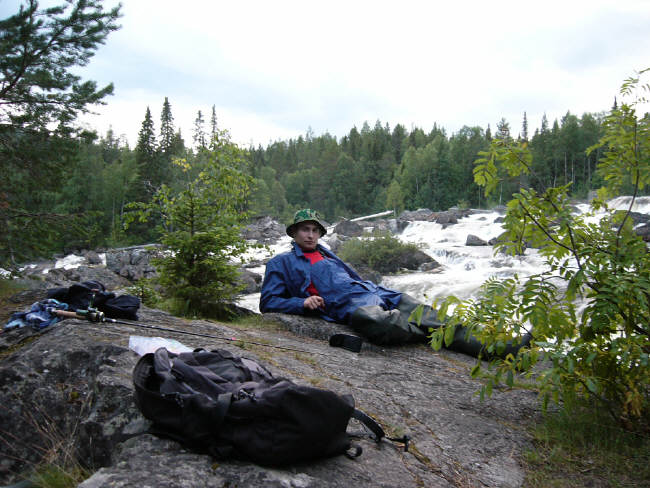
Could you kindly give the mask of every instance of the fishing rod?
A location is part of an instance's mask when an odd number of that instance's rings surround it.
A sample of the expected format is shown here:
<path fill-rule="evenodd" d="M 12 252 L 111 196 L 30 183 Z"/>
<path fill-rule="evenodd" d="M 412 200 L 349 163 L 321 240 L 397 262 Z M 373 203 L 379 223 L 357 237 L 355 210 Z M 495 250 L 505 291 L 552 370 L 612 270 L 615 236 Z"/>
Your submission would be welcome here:
<path fill-rule="evenodd" d="M 309 354 L 315 354 L 323 356 L 330 356 L 327 354 L 268 344 L 234 338 L 224 337 L 187 331 L 183 331 L 176 329 L 120 320 L 106 317 L 104 312 L 100 311 L 95 308 L 87 308 L 89 309 L 72 311 L 51 309 L 50 312 L 64 318 L 72 318 L 84 320 L 95 323 L 121 324 L 130 326 L 175 333 L 231 342 L 243 342 L 255 345 L 274 348 L 288 351 Z"/>

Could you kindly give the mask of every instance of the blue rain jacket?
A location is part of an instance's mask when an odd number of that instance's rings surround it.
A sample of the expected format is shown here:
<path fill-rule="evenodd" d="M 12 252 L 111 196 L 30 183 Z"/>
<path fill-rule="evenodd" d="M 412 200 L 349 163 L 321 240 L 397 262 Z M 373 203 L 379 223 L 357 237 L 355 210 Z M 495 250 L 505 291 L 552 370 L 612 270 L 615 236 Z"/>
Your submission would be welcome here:
<path fill-rule="evenodd" d="M 364 281 L 356 272 L 330 251 L 320 245 L 316 247 L 326 258 L 312 265 L 296 243 L 292 242 L 293 249 L 275 257 L 267 263 L 260 301 L 260 312 L 274 312 L 301 315 L 311 312 L 303 308 L 304 299 L 310 296 L 307 289 L 312 281 L 325 303 L 325 309 L 320 311 L 319 315 L 326 320 L 342 323 L 348 323 L 349 315 L 361 306 L 378 305 L 387 310 L 396 309 L 401 299 L 401 293 L 376 285 L 369 281 Z"/>
<path fill-rule="evenodd" d="M 14 312 L 11 316 L 9 322 L 5 325 L 4 329 L 11 329 L 20 327 L 29 326 L 36 330 L 43 329 L 63 319 L 55 314 L 52 310 L 68 310 L 68 304 L 60 302 L 54 299 L 47 299 L 42 301 L 33 303 L 28 312 Z"/>

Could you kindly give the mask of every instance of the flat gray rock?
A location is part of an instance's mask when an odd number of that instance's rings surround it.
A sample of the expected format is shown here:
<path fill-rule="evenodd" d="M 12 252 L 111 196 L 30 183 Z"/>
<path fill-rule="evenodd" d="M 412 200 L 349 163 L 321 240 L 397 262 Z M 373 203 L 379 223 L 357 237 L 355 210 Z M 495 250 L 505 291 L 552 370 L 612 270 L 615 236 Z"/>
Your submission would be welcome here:
<path fill-rule="evenodd" d="M 354 333 L 346 327 L 313 318 L 266 314 L 258 326 L 235 327 L 201 320 L 182 320 L 160 311 L 145 308 L 140 312 L 141 323 L 180 331 L 170 332 L 121 325 L 95 324 L 69 318 L 39 336 L 22 329 L 0 334 L 0 427 L 6 440 L 0 458 L 0 485 L 14 482 L 32 465 L 48 457 L 67 452 L 91 468 L 92 474 L 80 487 L 211 487 L 215 486 L 266 487 L 439 487 L 462 486 L 521 487 L 525 474 L 521 456 L 530 445 L 527 425 L 539 415 L 534 391 L 509 389 L 495 391 L 492 397 L 482 404 L 475 394 L 479 384 L 468 376 L 474 359 L 448 351 L 435 352 L 424 344 L 385 348 L 366 344 L 359 354 L 328 346 L 327 338 L 334 332 Z M 357 406 L 380 422 L 390 436 L 408 434 L 412 440 L 408 453 L 392 442 L 373 443 L 356 421 L 350 421 L 349 430 L 364 452 L 356 461 L 343 456 L 273 469 L 237 460 L 218 460 L 186 450 L 177 443 L 147 434 L 148 423 L 141 415 L 133 400 L 132 370 L 139 356 L 127 348 L 130 335 L 160 336 L 180 341 L 190 347 L 220 348 L 258 360 L 278 376 L 288 377 L 300 384 L 307 384 L 354 396 Z M 210 337 L 187 336 L 182 331 L 203 334 Z"/>

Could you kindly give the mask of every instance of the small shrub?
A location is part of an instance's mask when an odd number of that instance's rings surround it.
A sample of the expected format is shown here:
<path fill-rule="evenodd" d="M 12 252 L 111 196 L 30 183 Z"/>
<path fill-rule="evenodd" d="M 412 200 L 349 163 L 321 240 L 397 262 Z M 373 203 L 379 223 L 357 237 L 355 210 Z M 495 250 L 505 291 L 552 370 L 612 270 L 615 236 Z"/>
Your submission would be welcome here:
<path fill-rule="evenodd" d="M 362 266 L 384 273 L 394 272 L 401 267 L 399 263 L 403 260 L 404 256 L 419 249 L 417 245 L 404 243 L 387 232 L 375 231 L 370 237 L 354 238 L 347 241 L 343 244 L 339 252 L 339 257 L 353 266 L 361 267 Z"/>
<path fill-rule="evenodd" d="M 128 293 L 138 297 L 143 304 L 149 307 L 155 307 L 160 303 L 161 299 L 160 295 L 155 289 L 151 280 L 145 279 L 141 279 L 131 286 L 125 289 Z"/>
<path fill-rule="evenodd" d="M 161 243 L 168 252 L 152 261 L 158 271 L 157 281 L 162 287 L 162 297 L 173 300 L 174 307 L 187 316 L 214 316 L 222 311 L 244 286 L 238 282 L 239 274 L 233 261 L 240 257 L 250 246 L 241 236 L 240 229 L 248 216 L 244 209 L 248 200 L 252 180 L 247 171 L 249 162 L 247 153 L 231 142 L 229 134 L 222 130 L 212 142 L 207 161 L 201 162 L 181 159 L 173 161 L 182 174 L 174 188 L 163 185 L 156 192 L 149 203 L 133 202 L 127 206 L 130 211 L 124 215 L 126 226 L 137 222 L 160 221 Z"/>
<path fill-rule="evenodd" d="M 9 297 L 27 288 L 27 287 L 21 284 L 17 281 L 12 279 L 0 278 L 0 299 L 4 299 Z"/>

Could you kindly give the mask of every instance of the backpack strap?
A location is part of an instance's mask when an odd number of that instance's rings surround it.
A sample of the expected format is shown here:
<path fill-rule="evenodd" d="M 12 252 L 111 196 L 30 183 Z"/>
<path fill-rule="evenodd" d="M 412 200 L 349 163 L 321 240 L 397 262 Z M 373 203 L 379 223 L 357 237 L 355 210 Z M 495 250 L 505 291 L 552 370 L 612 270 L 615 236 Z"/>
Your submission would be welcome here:
<path fill-rule="evenodd" d="M 355 444 L 351 444 L 348 450 L 346 450 L 344 454 L 350 459 L 354 459 L 358 457 L 362 454 L 363 450 L 360 446 Z"/>
<path fill-rule="evenodd" d="M 387 437 L 381 425 L 369 416 L 360 410 L 354 409 L 352 417 L 363 423 L 374 435 L 377 443 L 381 442 L 381 439 L 385 437 L 388 440 L 404 444 L 404 451 L 408 453 L 408 445 L 410 440 L 409 436 L 405 435 L 400 438 Z"/>
<path fill-rule="evenodd" d="M 232 400 L 232 392 L 225 392 L 227 393 L 220 394 L 217 399 L 217 407 L 214 415 L 214 419 L 216 423 L 216 426 L 220 426 L 224 419 L 230 407 Z"/>

